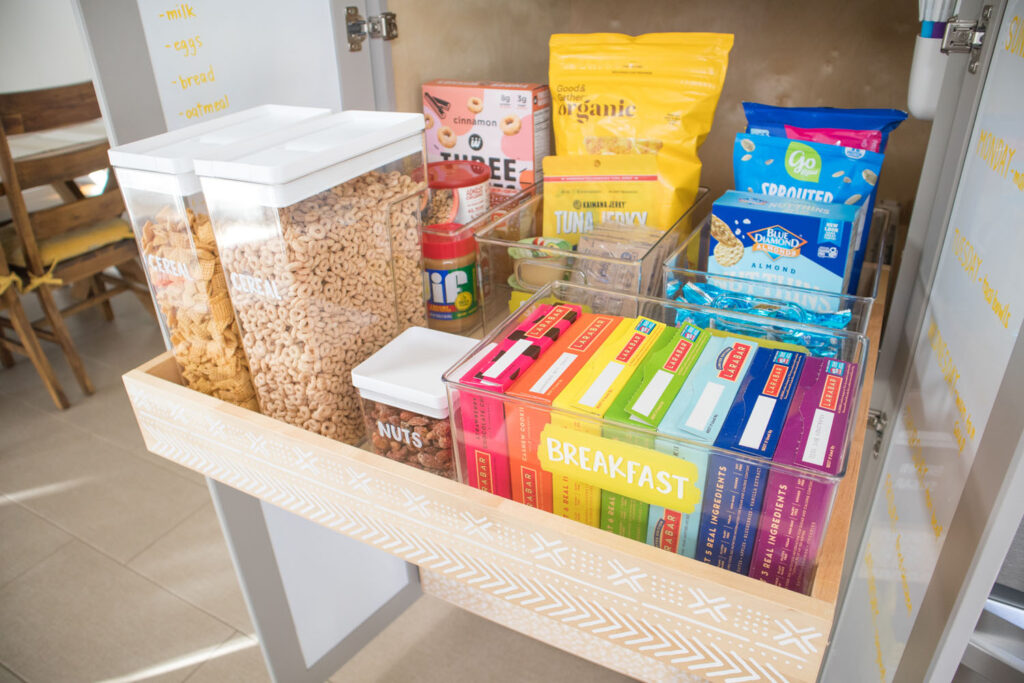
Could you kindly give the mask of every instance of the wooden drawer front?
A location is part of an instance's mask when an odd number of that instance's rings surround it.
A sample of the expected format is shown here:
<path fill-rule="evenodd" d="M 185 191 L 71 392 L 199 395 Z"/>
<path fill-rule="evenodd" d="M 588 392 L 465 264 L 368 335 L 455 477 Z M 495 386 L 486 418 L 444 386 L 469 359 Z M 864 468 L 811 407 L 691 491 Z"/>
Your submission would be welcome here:
<path fill-rule="evenodd" d="M 815 680 L 832 621 L 832 605 L 609 534 L 430 475 L 185 389 L 167 378 L 174 372 L 173 359 L 168 353 L 124 377 L 148 450 L 230 486 L 420 566 L 430 590 L 487 617 L 637 677 L 652 680 L 703 678 L 738 683 L 742 681 Z"/>

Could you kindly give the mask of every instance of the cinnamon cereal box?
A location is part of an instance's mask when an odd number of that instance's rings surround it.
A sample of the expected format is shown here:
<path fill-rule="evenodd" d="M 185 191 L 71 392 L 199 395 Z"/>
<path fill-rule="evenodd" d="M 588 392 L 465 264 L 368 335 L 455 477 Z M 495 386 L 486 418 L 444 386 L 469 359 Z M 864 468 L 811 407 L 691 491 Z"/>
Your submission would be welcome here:
<path fill-rule="evenodd" d="M 423 85 L 423 106 L 426 119 L 426 150 L 428 162 L 451 160 L 472 160 L 488 164 L 491 174 L 490 184 L 492 204 L 507 198 L 542 179 L 542 159 L 550 153 L 551 103 L 550 92 L 545 84 L 433 80 Z"/>

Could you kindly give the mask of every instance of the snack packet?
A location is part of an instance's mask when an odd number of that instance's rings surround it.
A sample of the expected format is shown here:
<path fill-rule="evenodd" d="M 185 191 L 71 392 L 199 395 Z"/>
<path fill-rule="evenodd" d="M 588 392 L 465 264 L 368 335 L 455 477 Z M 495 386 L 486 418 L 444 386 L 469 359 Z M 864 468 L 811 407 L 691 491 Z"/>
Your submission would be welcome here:
<path fill-rule="evenodd" d="M 743 106 L 748 122 L 747 133 L 852 147 L 880 153 L 885 153 L 889 133 L 897 127 L 907 116 L 906 112 L 893 109 L 847 109 L 804 107 L 787 108 L 744 102 Z M 847 292 L 855 295 L 859 281 L 877 192 L 877 185 L 868 194 L 863 229 L 855 237 L 852 270 Z"/>
<path fill-rule="evenodd" d="M 729 34 L 695 33 L 667 33 L 632 36 L 605 33 L 584 35 L 557 34 L 551 36 L 549 78 L 557 155 L 612 154 L 652 155 L 656 158 L 658 174 L 663 184 L 657 206 L 669 218 L 655 223 L 668 227 L 695 201 L 702 166 L 696 151 L 709 132 L 726 73 L 733 36 Z"/>
<path fill-rule="evenodd" d="M 894 109 L 847 109 L 823 107 L 780 107 L 744 101 L 743 106 L 747 121 L 747 133 L 852 147 L 874 152 L 885 153 L 889 133 L 908 117 L 906 112 Z"/>
<path fill-rule="evenodd" d="M 613 222 L 669 227 L 671 223 L 663 223 L 668 218 L 658 200 L 665 194 L 658 177 L 656 158 L 649 156 L 630 155 L 616 156 L 583 155 L 577 156 L 546 157 L 543 161 L 544 183 L 544 210 L 543 235 L 557 237 L 576 245 L 581 234 L 591 232 L 598 223 Z"/>
<path fill-rule="evenodd" d="M 674 241 L 666 238 L 664 232 L 646 226 L 617 223 L 600 223 L 594 230 L 581 236 L 577 248 L 577 254 L 600 258 L 577 258 L 571 278 L 574 282 L 625 292 L 648 293 L 657 266 L 664 261 L 668 250 L 674 246 Z M 655 248 L 657 253 L 647 255 Z"/>

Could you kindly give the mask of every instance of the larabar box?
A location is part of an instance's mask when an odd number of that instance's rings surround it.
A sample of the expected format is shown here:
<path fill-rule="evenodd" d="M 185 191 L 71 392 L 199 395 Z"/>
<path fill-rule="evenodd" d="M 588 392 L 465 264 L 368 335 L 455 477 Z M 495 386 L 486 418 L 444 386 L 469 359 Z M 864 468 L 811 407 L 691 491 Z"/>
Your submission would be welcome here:
<path fill-rule="evenodd" d="M 681 327 L 666 330 L 645 360 L 626 384 L 605 415 L 604 436 L 653 448 L 655 443 L 655 429 L 665 414 L 710 337 L 705 331 L 686 321 Z M 648 538 L 649 504 L 627 498 L 605 489 L 601 495 L 601 528 L 645 543 Z M 635 429 L 624 429 L 617 425 L 628 425 Z"/>
<path fill-rule="evenodd" d="M 551 115 L 551 100 L 548 86 L 540 84 L 435 80 L 422 85 L 425 128 L 427 162 L 451 160 L 474 160 L 488 165 L 491 175 L 490 183 L 492 203 L 505 199 L 542 179 L 542 159 L 550 153 Z"/>
<path fill-rule="evenodd" d="M 848 422 L 853 418 L 859 369 L 857 364 L 818 358 L 807 358 L 772 462 L 787 466 L 773 469 L 768 477 L 763 509 L 749 575 L 796 591 L 807 592 L 817 563 L 817 554 L 828 519 L 836 484 L 832 477 L 842 471 Z M 830 476 L 814 477 L 815 470 Z M 799 469 L 809 470 L 807 476 L 800 475 Z"/>
<path fill-rule="evenodd" d="M 603 418 L 617 395 L 654 346 L 658 338 L 667 329 L 664 324 L 644 317 L 622 320 L 610 338 L 603 343 L 591 359 L 570 381 L 552 403 L 553 408 L 591 415 L 596 421 L 576 420 L 564 414 L 553 414 L 552 423 L 579 431 L 600 434 L 597 419 Z M 553 512 L 595 527 L 600 525 L 601 498 L 599 489 L 566 476 L 553 476 Z"/>
<path fill-rule="evenodd" d="M 761 457 L 771 458 L 775 451 L 806 356 L 798 352 L 760 348 L 755 354 L 748 372 L 742 381 L 737 397 L 729 411 L 714 444 L 720 448 L 734 450 Z"/>
<path fill-rule="evenodd" d="M 554 305 L 542 304 L 515 330 L 504 338 L 460 379 L 463 384 L 496 394 L 502 394 L 576 321 L 581 313 L 580 306 L 564 304 Z M 465 470 L 466 484 L 510 499 L 511 491 L 508 449 L 503 402 L 500 398 L 462 391 L 460 395 L 461 407 L 460 412 L 465 451 Z"/>
<path fill-rule="evenodd" d="M 593 355 L 601 344 L 609 338 L 623 318 L 616 316 L 583 313 L 571 329 L 559 338 L 543 356 L 526 370 L 509 388 L 506 393 L 509 397 L 520 398 L 550 406 L 555 398 Z M 505 405 L 505 416 L 510 464 L 512 498 L 518 502 L 552 512 L 552 475 L 541 469 L 537 454 L 541 429 L 551 421 L 550 410 L 509 400 Z"/>
<path fill-rule="evenodd" d="M 666 412 L 658 427 L 660 433 L 712 445 L 722 426 L 726 414 L 758 349 L 758 344 L 752 340 L 731 336 L 709 335 L 706 344 L 695 365 Z M 690 557 L 697 556 L 702 523 L 702 511 L 685 514 L 669 509 L 651 507 L 649 515 L 647 543 Z M 708 450 L 690 447 L 671 439 L 659 438 L 656 442 L 656 449 L 696 464 L 699 475 L 697 485 L 703 492 L 708 466 Z"/>

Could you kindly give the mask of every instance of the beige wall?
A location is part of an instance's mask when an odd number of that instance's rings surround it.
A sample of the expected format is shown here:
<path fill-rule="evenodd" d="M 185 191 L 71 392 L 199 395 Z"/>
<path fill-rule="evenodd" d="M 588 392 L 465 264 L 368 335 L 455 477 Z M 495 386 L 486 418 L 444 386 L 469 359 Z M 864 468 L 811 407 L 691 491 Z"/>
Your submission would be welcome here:
<path fill-rule="evenodd" d="M 558 0 L 389 0 L 389 9 L 398 13 L 401 37 L 392 44 L 398 109 L 420 111 L 420 83 L 435 78 L 547 82 L 547 43 L 550 33 L 689 31 L 731 32 L 736 36 L 725 85 L 712 132 L 700 152 L 705 166 L 702 183 L 710 186 L 715 197 L 732 185 L 731 147 L 734 135 L 744 127 L 743 99 L 782 105 L 858 107 L 889 107 L 905 109 L 908 77 L 917 25 L 917 5 L 909 0 L 807 0 L 747 2 L 736 0 L 646 1 Z M 891 136 L 878 197 L 897 200 L 904 204 L 906 221 L 916 189 L 930 128 L 930 123 L 909 119 Z"/>

